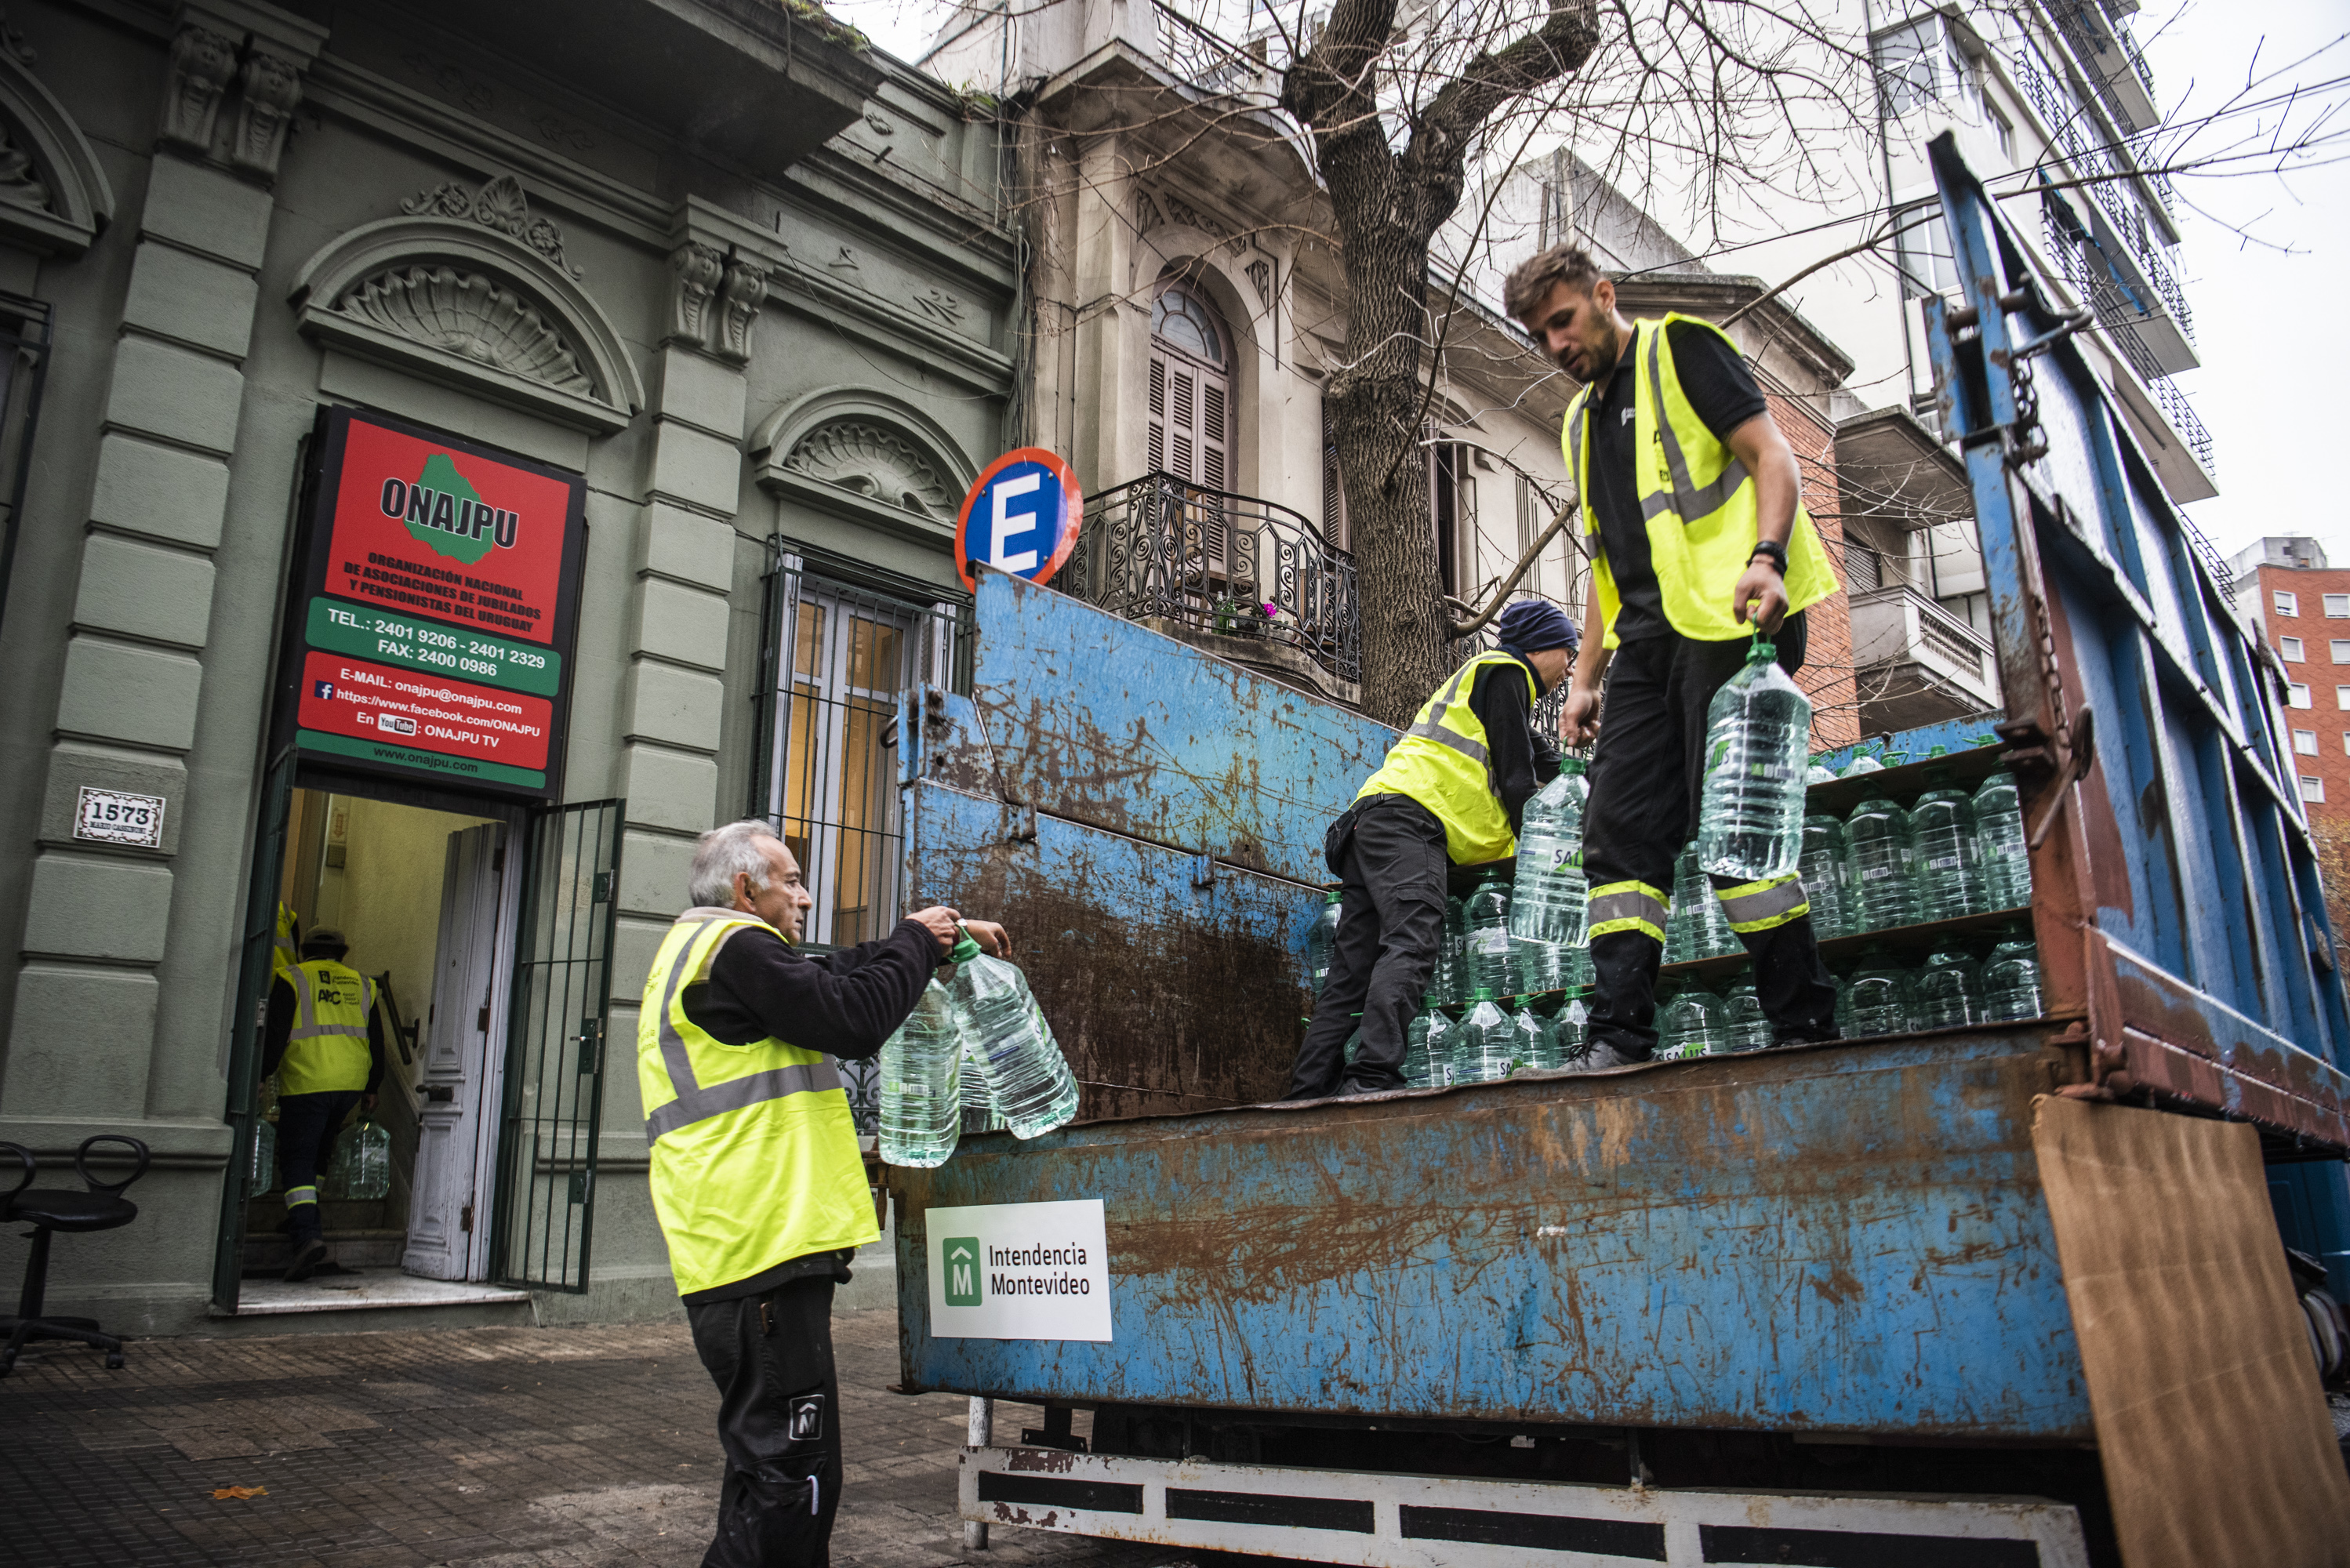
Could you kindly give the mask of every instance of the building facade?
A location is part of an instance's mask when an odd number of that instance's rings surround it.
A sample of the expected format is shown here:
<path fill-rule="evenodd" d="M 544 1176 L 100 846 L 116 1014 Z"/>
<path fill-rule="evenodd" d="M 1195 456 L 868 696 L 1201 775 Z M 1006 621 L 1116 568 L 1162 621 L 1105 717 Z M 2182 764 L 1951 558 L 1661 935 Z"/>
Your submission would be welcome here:
<path fill-rule="evenodd" d="M 2273 656 L 2285 690 L 2285 727 L 2293 750 L 2292 763 L 2317 852 L 2337 947 L 2350 932 L 2350 569 L 2331 568 L 2320 542 L 2303 535 L 2262 537 L 2230 558 L 2236 605 Z"/>
<path fill-rule="evenodd" d="M 58 1245 L 49 1303 L 130 1334 L 268 1321 L 280 1333 L 324 1303 L 479 1316 L 622 1317 L 677 1310 L 644 1179 L 648 1156 L 633 1063 L 639 995 L 655 944 L 681 908 L 694 834 L 745 814 L 775 819 L 809 868 L 818 942 L 855 941 L 896 918 L 888 711 L 904 686 L 951 678 L 962 595 L 951 548 L 959 497 L 1003 441 L 1014 381 L 1018 252 L 1000 200 L 996 137 L 950 93 L 810 10 L 731 0 L 468 5 L 50 0 L 11 9 L 0 36 L 0 308 L 14 337 L 5 433 L 13 553 L 0 642 L 12 700 L 0 706 L 0 919 L 18 950 L 0 970 L 0 1136 L 60 1162 L 93 1132 L 130 1132 L 153 1151 L 132 1227 Z M 395 1145 L 390 1192 L 328 1203 L 329 1238 L 363 1275 L 356 1295 L 283 1286 L 256 1024 L 278 908 L 347 935 L 352 965 L 384 979 L 393 1052 L 379 1113 Z M 353 480 L 383 451 L 390 478 Z"/>

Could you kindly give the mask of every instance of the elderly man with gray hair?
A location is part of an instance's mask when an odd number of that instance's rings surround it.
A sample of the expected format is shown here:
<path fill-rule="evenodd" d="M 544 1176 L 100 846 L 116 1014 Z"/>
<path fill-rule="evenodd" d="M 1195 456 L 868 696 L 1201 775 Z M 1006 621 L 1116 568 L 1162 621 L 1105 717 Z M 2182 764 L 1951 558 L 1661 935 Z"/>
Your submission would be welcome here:
<path fill-rule="evenodd" d="M 825 1564 L 842 1475 L 837 1392 L 828 1326 L 832 1297 L 854 1251 L 879 1234 L 837 1062 L 873 1057 L 910 1014 L 962 929 L 1001 957 L 1010 950 L 1003 928 L 936 906 L 908 916 L 885 938 L 821 955 L 798 951 L 804 915 L 814 905 L 795 857 L 766 821 L 743 820 L 702 835 L 688 879 L 692 900 L 660 944 L 647 981 L 639 1025 L 639 1080 L 650 1152 L 650 1189 L 699 1354 L 721 1392 L 719 1435 L 727 1459 L 716 1532 L 704 1568 Z"/>

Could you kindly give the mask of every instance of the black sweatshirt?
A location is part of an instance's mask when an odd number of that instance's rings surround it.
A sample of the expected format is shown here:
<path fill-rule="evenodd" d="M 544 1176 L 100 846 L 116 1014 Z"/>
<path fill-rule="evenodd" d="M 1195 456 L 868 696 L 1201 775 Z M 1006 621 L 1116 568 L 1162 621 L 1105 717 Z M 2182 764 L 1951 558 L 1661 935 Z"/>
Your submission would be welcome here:
<path fill-rule="evenodd" d="M 1531 675 L 1532 666 L 1521 660 L 1520 670 L 1497 664 L 1481 667 L 1473 681 L 1469 705 L 1485 729 L 1493 786 L 1514 835 L 1521 827 L 1523 804 L 1559 772 L 1559 752 L 1550 738 L 1534 734 L 1527 682 L 1521 670 Z M 1537 673 L 1532 683 L 1538 696 L 1544 689 Z"/>

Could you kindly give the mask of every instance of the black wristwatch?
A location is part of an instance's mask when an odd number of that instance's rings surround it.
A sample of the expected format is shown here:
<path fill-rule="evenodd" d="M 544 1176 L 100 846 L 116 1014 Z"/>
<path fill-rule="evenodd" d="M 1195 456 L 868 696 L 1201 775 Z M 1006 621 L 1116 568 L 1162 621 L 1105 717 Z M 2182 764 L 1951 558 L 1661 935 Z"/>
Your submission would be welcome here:
<path fill-rule="evenodd" d="M 1788 571 L 1788 557 L 1785 546 L 1776 541 L 1760 540 L 1750 553 L 1749 564 L 1758 557 L 1768 559 L 1775 571 L 1783 578 Z"/>

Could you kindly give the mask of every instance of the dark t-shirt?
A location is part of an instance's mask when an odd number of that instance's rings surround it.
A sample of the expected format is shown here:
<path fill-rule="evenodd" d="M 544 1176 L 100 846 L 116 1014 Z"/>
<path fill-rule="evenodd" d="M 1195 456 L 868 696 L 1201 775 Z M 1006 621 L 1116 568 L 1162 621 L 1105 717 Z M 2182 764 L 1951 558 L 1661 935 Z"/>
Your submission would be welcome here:
<path fill-rule="evenodd" d="M 1521 827 L 1523 805 L 1537 790 L 1558 775 L 1559 752 L 1553 739 L 1532 731 L 1530 687 L 1523 672 L 1531 670 L 1530 663 L 1520 669 L 1496 664 L 1480 668 L 1472 683 L 1469 707 L 1484 727 L 1493 786 L 1514 833 Z M 1538 692 L 1542 683 L 1538 675 L 1532 682 Z"/>
<path fill-rule="evenodd" d="M 1607 559 L 1621 604 L 1615 628 L 1619 642 L 1661 635 L 1672 629 L 1663 611 L 1640 505 L 1635 465 L 1635 397 L 1637 379 L 1646 369 L 1634 363 L 1637 333 L 1627 339 L 1616 372 L 1589 399 L 1586 416 L 1591 441 L 1590 504 L 1597 518 L 1601 547 Z M 1718 334 L 1696 324 L 1676 322 L 1667 327 L 1675 372 L 1692 408 L 1710 431 L 1721 439 L 1767 408 L 1766 400 L 1742 355 Z"/>

